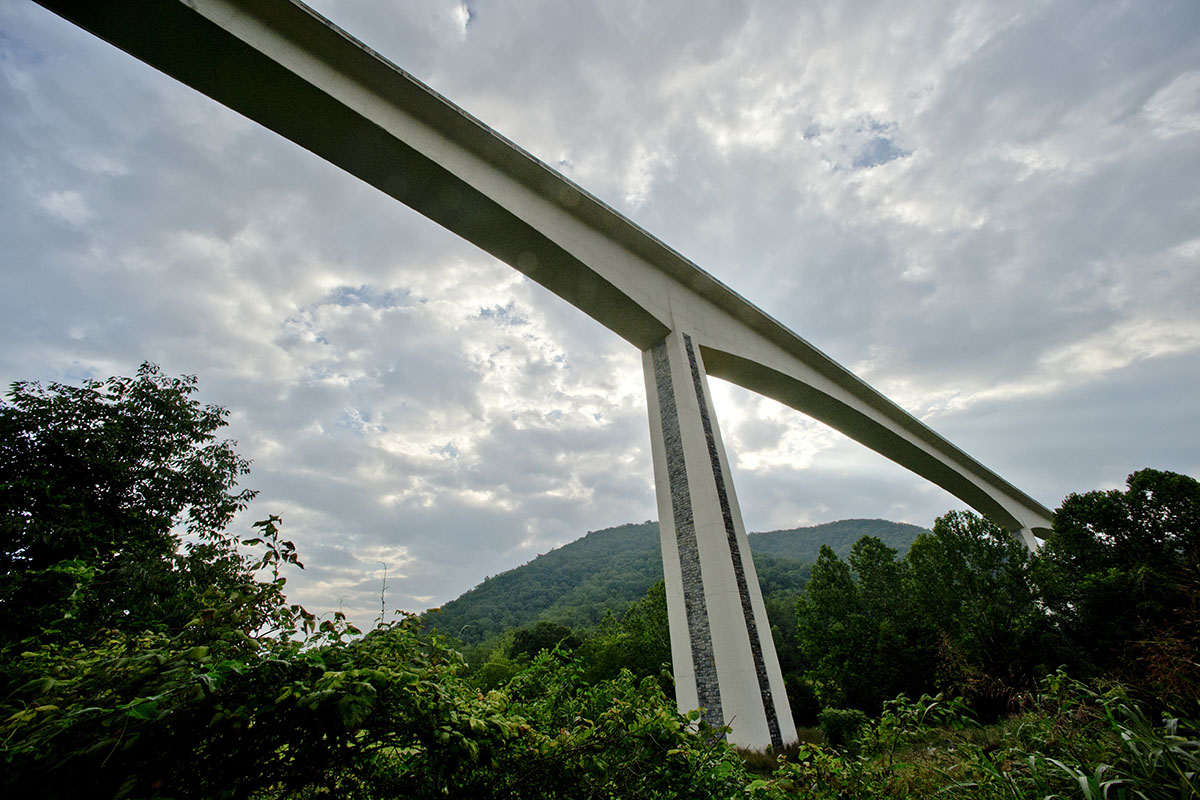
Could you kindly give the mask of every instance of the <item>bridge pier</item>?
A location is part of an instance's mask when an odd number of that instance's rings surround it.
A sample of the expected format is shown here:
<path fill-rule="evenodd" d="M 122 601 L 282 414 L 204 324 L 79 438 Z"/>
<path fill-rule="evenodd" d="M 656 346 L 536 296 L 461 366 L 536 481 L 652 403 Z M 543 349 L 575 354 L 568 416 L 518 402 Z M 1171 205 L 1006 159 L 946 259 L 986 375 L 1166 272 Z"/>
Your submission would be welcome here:
<path fill-rule="evenodd" d="M 705 707 L 710 721 L 731 724 L 734 743 L 756 747 L 796 739 L 768 624 L 707 388 L 701 343 L 713 374 L 799 410 L 931 481 L 1022 537 L 1031 550 L 1051 523 L 1050 510 L 975 460 L 790 330 L 640 228 L 295 0 L 36 0 L 41 4 L 148 63 L 342 168 L 504 261 L 585 312 L 643 351 L 679 706 L 685 709 Z"/>
<path fill-rule="evenodd" d="M 643 352 L 660 529 L 677 702 L 681 711 L 704 708 L 704 719 L 714 726 L 730 725 L 732 743 L 751 748 L 780 747 L 796 740 L 796 733 L 729 468 L 713 410 L 700 350 L 688 334 L 675 330 L 662 341 Z"/>

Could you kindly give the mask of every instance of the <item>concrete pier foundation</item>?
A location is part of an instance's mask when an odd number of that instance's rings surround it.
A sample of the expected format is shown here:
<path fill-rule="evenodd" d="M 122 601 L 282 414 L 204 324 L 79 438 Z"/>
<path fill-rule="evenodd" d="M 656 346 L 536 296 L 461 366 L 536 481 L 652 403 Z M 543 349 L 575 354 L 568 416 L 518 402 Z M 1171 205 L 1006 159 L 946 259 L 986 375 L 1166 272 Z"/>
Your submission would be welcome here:
<path fill-rule="evenodd" d="M 699 349 L 687 333 L 674 332 L 642 354 L 646 382 L 677 702 L 681 711 L 704 709 L 703 719 L 715 726 L 730 725 L 730 739 L 743 747 L 778 748 L 797 739 L 781 672 L 709 391 Z"/>

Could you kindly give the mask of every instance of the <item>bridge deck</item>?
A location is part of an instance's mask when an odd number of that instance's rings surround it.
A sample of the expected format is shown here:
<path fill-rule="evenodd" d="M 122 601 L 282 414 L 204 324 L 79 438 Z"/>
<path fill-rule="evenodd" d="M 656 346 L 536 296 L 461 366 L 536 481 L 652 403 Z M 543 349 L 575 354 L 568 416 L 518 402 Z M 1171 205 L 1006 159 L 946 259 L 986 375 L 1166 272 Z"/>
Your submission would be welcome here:
<path fill-rule="evenodd" d="M 1050 526 L 1050 510 L 966 454 L 820 351 L 653 236 L 300 3 L 289 0 L 38 0 L 41 4 L 162 71 L 291 140 L 392 196 L 529 276 L 644 351 L 675 330 L 688 330 L 700 347 L 709 372 L 807 413 L 937 484 L 1037 546 L 1032 532 Z"/>

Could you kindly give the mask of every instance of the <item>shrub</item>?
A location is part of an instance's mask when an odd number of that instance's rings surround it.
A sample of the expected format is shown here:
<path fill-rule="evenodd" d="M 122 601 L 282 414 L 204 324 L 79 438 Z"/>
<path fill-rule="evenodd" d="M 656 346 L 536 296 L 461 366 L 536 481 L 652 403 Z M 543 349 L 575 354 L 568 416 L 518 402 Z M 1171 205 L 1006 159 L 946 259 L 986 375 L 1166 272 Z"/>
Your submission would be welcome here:
<path fill-rule="evenodd" d="M 867 717 L 863 712 L 857 709 L 843 709 L 827 708 L 819 714 L 818 721 L 828 744 L 837 747 L 842 747 L 851 744 L 859 732 L 867 722 Z"/>

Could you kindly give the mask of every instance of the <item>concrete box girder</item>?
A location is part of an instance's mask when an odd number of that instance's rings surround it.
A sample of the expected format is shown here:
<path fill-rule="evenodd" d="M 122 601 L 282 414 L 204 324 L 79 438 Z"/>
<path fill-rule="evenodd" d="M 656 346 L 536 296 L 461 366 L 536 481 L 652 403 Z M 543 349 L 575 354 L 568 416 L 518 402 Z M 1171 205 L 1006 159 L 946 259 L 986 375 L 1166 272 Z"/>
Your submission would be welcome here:
<path fill-rule="evenodd" d="M 645 353 L 669 345 L 678 360 L 684 333 L 701 368 L 698 386 L 707 394 L 705 372 L 775 399 L 825 423 L 935 483 L 1037 547 L 1035 532 L 1049 527 L 1051 511 L 966 454 L 824 354 L 650 234 L 298 2 L 291 0 L 36 0 L 48 8 L 155 67 L 333 163 L 480 247 L 584 311 Z M 744 607 L 761 608 L 761 597 L 734 600 L 723 561 L 710 569 L 725 575 L 713 600 L 729 595 L 713 619 L 743 619 L 753 627 Z M 709 508 L 707 546 L 721 552 L 720 537 L 741 529 L 740 512 L 719 531 Z M 665 467 L 656 453 L 655 463 L 662 520 Z M 648 397 L 653 431 L 659 411 L 647 365 Z M 691 487 L 699 507 L 712 502 L 708 488 Z M 713 645 L 717 651 L 727 646 L 744 634 L 732 633 Z M 684 438 L 707 436 L 693 419 Z M 729 471 L 717 433 L 720 467 L 715 474 Z M 751 697 L 762 687 L 739 678 Z M 664 528 L 664 560 L 672 547 Z M 762 742 L 760 730 L 745 741 Z"/>
<path fill-rule="evenodd" d="M 408 205 L 531 277 L 644 351 L 676 329 L 689 329 L 706 355 L 710 373 L 771 397 L 814 417 L 922 475 L 1036 545 L 1032 532 L 1049 527 L 1050 511 L 957 448 L 795 334 L 648 233 L 301 4 L 285 0 L 37 0 L 44 5 L 161 70 L 290 139 Z"/>

